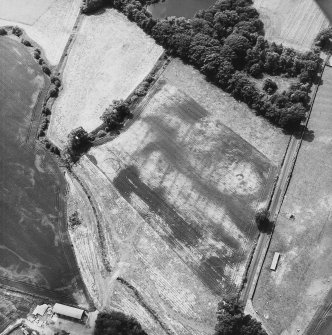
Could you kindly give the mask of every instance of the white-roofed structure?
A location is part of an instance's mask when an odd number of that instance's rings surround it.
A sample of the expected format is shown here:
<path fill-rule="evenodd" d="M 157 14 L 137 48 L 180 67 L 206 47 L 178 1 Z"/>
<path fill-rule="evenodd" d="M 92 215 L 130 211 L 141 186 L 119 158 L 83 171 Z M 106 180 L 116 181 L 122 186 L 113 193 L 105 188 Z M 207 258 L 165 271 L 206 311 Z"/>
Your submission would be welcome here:
<path fill-rule="evenodd" d="M 79 320 L 82 320 L 84 315 L 85 315 L 85 311 L 81 309 L 80 309 L 65 305 L 56 303 L 53 308 L 53 312 L 59 315 Z"/>
<path fill-rule="evenodd" d="M 275 271 L 277 267 L 280 255 L 280 253 L 276 252 L 275 251 L 274 255 L 270 269 L 273 271 Z"/>
<path fill-rule="evenodd" d="M 37 305 L 37 306 L 32 313 L 32 314 L 36 316 L 37 315 L 43 316 L 48 308 L 49 306 L 46 304 L 42 304 L 44 305 Z"/>

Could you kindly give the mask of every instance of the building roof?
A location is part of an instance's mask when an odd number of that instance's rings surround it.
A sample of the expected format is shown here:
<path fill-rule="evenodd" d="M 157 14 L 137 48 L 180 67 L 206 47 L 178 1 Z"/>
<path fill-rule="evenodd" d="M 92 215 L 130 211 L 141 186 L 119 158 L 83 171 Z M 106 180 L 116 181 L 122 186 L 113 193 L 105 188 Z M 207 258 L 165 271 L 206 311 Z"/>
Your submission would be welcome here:
<path fill-rule="evenodd" d="M 34 315 L 38 315 L 43 316 L 45 313 L 48 307 L 48 305 L 46 304 L 42 304 L 44 305 L 37 305 L 37 306 L 34 310 L 32 314 Z"/>
<path fill-rule="evenodd" d="M 53 308 L 53 312 L 57 314 L 60 314 L 69 317 L 77 319 L 81 319 L 83 315 L 84 312 L 85 311 L 80 309 L 64 305 L 56 303 Z"/>

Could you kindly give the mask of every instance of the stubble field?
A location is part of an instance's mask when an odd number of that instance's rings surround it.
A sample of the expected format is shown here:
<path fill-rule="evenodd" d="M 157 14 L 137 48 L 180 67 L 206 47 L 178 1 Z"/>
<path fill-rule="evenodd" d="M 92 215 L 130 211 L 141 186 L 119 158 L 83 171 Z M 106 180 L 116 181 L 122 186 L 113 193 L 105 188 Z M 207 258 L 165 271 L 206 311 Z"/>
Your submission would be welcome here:
<path fill-rule="evenodd" d="M 254 4 L 260 13 L 261 19 L 264 22 L 265 36 L 268 40 L 283 44 L 286 46 L 303 51 L 309 50 L 312 45 L 315 38 L 320 30 L 328 26 L 328 21 L 314 0 L 254 0 Z"/>
<path fill-rule="evenodd" d="M 67 136 L 72 129 L 81 126 L 89 132 L 101 124 L 100 117 L 104 111 L 114 99 L 125 99 L 129 95 L 151 70 L 164 50 L 159 46 L 132 22 L 128 21 L 124 15 L 112 9 L 106 9 L 103 13 L 84 17 L 74 44 L 70 52 L 63 75 L 63 81 L 64 89 L 60 94 L 53 107 L 52 121 L 48 133 L 49 138 L 61 148 L 66 141 Z"/>
<path fill-rule="evenodd" d="M 293 175 L 279 216 L 269 252 L 263 268 L 254 299 L 254 306 L 268 326 L 277 334 L 304 334 L 307 327 L 308 335 L 316 334 L 325 335 L 331 334 L 331 305 L 332 259 L 331 255 L 332 237 L 331 221 L 332 217 L 332 177 L 330 167 L 332 163 L 332 139 L 331 134 L 332 120 L 330 108 L 330 96 L 332 85 L 332 68 L 326 67 L 323 76 L 323 84 L 319 89 L 314 105 L 308 127 L 315 134 L 312 142 L 303 141 Z M 281 252 L 281 258 L 276 272 L 271 272 L 269 268 L 274 252 Z M 294 214 L 294 219 L 289 217 Z"/>
<path fill-rule="evenodd" d="M 59 62 L 80 10 L 82 0 L 58 0 L 54 1 L 35 0 L 31 1 L 15 0 L 5 0 L 0 2 L 6 10 L 0 12 L 0 26 L 18 26 L 24 29 L 30 38 L 32 39 L 42 47 L 46 57 L 51 65 L 57 65 Z"/>

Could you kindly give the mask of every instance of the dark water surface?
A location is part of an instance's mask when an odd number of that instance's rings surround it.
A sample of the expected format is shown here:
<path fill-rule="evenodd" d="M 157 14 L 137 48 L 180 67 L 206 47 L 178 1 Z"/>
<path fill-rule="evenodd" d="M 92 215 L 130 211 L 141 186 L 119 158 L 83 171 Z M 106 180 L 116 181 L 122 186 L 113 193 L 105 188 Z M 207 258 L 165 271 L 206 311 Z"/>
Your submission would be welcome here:
<path fill-rule="evenodd" d="M 65 208 L 65 180 L 55 161 L 47 152 L 40 148 L 34 148 L 34 141 L 28 141 L 31 120 L 35 109 L 38 96 L 47 81 L 40 67 L 34 60 L 26 47 L 19 43 L 7 37 L 0 37 L 0 283 L 9 286 L 18 287 L 22 290 L 39 292 L 36 287 L 46 288 L 38 290 L 41 295 L 49 295 L 54 298 L 54 292 L 60 296 L 72 296 L 73 291 L 77 291 L 80 280 L 75 260 L 66 231 Z"/>
<path fill-rule="evenodd" d="M 192 18 L 197 11 L 201 9 L 207 9 L 217 1 L 215 0 L 165 0 L 164 2 L 160 2 L 152 5 L 148 7 L 150 12 L 152 13 L 153 17 L 158 18 L 164 18 L 168 16 L 174 16 L 181 17 Z"/>

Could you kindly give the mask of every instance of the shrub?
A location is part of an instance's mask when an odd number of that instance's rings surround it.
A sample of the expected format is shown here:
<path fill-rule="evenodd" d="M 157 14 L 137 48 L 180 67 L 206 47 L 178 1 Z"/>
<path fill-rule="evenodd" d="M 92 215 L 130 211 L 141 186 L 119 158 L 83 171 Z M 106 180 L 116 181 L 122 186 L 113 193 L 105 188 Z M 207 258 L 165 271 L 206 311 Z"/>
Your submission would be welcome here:
<path fill-rule="evenodd" d="M 34 51 L 33 55 L 35 59 L 38 59 L 36 60 L 40 59 L 40 54 L 38 52 Z"/>
<path fill-rule="evenodd" d="M 74 213 L 70 215 L 69 219 L 69 223 L 71 228 L 75 228 L 77 226 L 81 225 L 81 223 L 82 223 L 80 219 L 77 211 L 74 212 Z"/>
<path fill-rule="evenodd" d="M 42 69 L 45 74 L 49 76 L 51 75 L 51 70 L 46 65 L 42 65 Z"/>
<path fill-rule="evenodd" d="M 43 65 L 45 63 L 43 58 L 39 58 L 38 63 L 40 64 L 38 65 Z"/>
<path fill-rule="evenodd" d="M 52 85 L 48 93 L 49 97 L 55 98 L 59 95 L 58 94 L 59 91 L 57 86 Z"/>
<path fill-rule="evenodd" d="M 52 82 L 55 86 L 60 87 L 61 85 L 61 81 L 59 77 L 57 76 L 51 76 L 51 84 Z"/>
<path fill-rule="evenodd" d="M 7 33 L 6 29 L 2 28 L 0 28 L 0 36 L 7 35 Z"/>
<path fill-rule="evenodd" d="M 31 42 L 25 39 L 23 39 L 22 38 L 21 43 L 28 47 L 32 47 L 32 46 Z"/>
<path fill-rule="evenodd" d="M 42 114 L 46 115 L 46 116 L 51 114 L 51 110 L 47 107 L 43 107 L 42 112 Z"/>
<path fill-rule="evenodd" d="M 46 135 L 45 134 L 44 130 L 40 129 L 38 133 L 38 137 L 42 137 Z"/>
<path fill-rule="evenodd" d="M 275 93 L 278 88 L 277 84 L 272 80 L 268 78 L 264 80 L 263 86 L 263 90 L 267 92 L 268 94 L 272 94 Z"/>
<path fill-rule="evenodd" d="M 16 26 L 12 28 L 12 33 L 17 36 L 20 37 L 23 33 L 22 29 Z"/>

